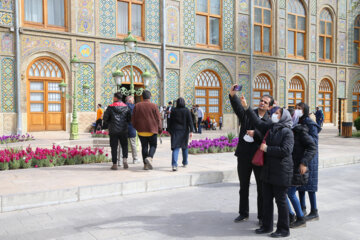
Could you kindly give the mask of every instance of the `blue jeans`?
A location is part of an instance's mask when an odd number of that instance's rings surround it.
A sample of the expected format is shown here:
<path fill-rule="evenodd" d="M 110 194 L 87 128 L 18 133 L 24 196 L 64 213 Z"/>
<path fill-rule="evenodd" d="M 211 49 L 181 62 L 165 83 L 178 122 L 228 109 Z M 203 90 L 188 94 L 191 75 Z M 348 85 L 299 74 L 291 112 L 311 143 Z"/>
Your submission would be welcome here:
<path fill-rule="evenodd" d="M 289 198 L 296 213 L 297 218 L 298 217 L 302 217 L 304 216 L 302 211 L 300 203 L 296 195 L 296 187 L 294 186 L 288 188 L 288 198 Z"/>
<path fill-rule="evenodd" d="M 311 208 L 311 210 L 317 210 L 316 193 L 314 192 L 308 192 Z M 301 205 L 302 208 L 306 208 L 305 193 L 305 191 L 299 191 L 299 197 Z"/>
<path fill-rule="evenodd" d="M 175 148 L 172 153 L 172 165 L 173 167 L 177 167 L 178 166 L 177 162 L 178 160 L 178 156 L 180 149 L 181 148 Z M 187 165 L 188 163 L 188 148 L 183 149 L 182 147 L 182 153 L 183 159 L 182 163 L 183 165 Z"/>
<path fill-rule="evenodd" d="M 198 118 L 198 133 L 202 134 L 200 133 L 202 133 L 201 129 L 201 126 L 202 118 Z"/>

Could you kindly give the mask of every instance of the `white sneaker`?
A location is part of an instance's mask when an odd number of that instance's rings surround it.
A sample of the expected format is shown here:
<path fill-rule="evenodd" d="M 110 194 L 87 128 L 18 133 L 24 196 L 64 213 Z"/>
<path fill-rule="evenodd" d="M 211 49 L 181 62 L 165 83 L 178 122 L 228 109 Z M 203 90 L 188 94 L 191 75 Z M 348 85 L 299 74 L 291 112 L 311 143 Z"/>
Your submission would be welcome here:
<path fill-rule="evenodd" d="M 133 164 L 137 164 L 141 162 L 137 159 L 134 159 L 133 162 Z"/>

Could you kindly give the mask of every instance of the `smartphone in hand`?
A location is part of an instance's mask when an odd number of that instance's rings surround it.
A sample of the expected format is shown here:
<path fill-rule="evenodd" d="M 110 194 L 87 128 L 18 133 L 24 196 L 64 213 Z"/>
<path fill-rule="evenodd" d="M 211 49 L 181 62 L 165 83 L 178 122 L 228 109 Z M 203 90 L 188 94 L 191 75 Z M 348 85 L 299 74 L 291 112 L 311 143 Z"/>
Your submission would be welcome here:
<path fill-rule="evenodd" d="M 232 90 L 237 91 L 241 91 L 242 89 L 242 85 L 238 85 L 234 86 L 234 89 Z"/>

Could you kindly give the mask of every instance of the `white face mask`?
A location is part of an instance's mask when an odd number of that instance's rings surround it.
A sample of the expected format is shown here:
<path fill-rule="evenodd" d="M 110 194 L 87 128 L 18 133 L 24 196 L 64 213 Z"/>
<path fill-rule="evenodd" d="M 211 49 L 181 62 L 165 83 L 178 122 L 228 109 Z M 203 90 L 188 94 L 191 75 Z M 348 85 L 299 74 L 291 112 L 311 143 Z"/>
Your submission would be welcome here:
<path fill-rule="evenodd" d="M 271 119 L 273 123 L 277 123 L 281 120 L 278 118 L 278 114 L 274 114 L 276 113 L 272 114 L 272 115 Z"/>
<path fill-rule="evenodd" d="M 254 141 L 253 137 L 252 137 L 247 134 L 245 134 L 243 138 L 246 142 L 254 142 Z"/>
<path fill-rule="evenodd" d="M 296 109 L 295 111 L 295 115 L 299 117 L 300 119 L 303 115 L 303 110 L 299 109 Z"/>

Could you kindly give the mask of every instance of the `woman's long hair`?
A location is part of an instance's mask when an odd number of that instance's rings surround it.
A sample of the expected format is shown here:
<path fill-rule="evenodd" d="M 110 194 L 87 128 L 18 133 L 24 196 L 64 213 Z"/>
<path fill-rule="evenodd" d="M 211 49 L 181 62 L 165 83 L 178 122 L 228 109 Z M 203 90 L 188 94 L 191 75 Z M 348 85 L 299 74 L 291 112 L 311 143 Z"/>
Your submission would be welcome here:
<path fill-rule="evenodd" d="M 179 97 L 176 102 L 176 108 L 185 108 L 185 100 L 181 97 Z"/>

